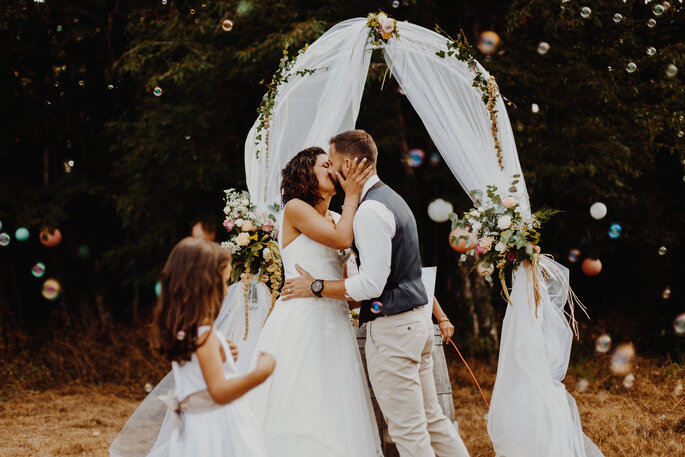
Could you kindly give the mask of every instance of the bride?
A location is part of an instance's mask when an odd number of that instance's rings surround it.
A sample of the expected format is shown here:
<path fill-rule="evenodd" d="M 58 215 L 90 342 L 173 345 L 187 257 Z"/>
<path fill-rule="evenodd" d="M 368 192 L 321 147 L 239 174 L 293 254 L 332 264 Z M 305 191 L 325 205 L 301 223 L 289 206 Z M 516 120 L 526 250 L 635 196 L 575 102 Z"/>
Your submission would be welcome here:
<path fill-rule="evenodd" d="M 361 358 L 350 320 L 347 301 L 310 297 L 277 302 L 259 337 L 254 354 L 264 351 L 272 353 L 279 363 L 270 380 L 246 396 L 263 431 L 269 455 L 280 457 L 374 457 L 382 455 L 378 433 Z M 329 173 L 330 162 L 322 148 L 312 147 L 299 152 L 282 171 L 282 201 L 284 205 L 279 243 L 286 278 L 298 276 L 297 263 L 320 279 L 343 279 L 343 269 L 353 238 L 352 223 L 363 185 L 371 174 L 371 167 L 364 167 L 365 159 L 353 165 L 346 180 L 336 173 L 336 180 L 345 193 L 342 215 L 328 211 L 329 204 L 336 191 L 336 184 Z"/>

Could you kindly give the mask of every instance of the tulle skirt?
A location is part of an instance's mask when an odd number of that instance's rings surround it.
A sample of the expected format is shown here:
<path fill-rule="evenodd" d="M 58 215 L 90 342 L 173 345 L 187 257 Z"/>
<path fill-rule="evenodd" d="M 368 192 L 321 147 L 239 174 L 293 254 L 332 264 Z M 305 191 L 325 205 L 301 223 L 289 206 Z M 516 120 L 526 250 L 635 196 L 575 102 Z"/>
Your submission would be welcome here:
<path fill-rule="evenodd" d="M 271 353 L 276 359 L 276 368 L 271 378 L 246 396 L 262 430 L 270 457 L 374 457 L 382 455 L 377 428 L 364 370 L 346 303 L 342 301 L 317 298 L 278 301 L 263 329 L 255 350 L 255 358 L 261 350 Z"/>

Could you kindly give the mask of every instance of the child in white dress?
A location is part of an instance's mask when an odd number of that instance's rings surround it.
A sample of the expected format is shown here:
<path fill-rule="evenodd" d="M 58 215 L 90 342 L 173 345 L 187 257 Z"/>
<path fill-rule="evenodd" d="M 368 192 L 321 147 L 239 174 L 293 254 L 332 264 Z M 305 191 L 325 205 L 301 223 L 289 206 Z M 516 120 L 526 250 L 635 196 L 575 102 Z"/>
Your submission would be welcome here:
<path fill-rule="evenodd" d="M 230 275 L 230 253 L 216 244 L 201 239 L 185 238 L 173 249 L 162 273 L 162 293 L 155 314 L 156 341 L 159 351 L 171 361 L 176 390 L 174 394 L 161 397 L 172 413 L 174 428 L 169 439 L 168 452 L 169 457 L 195 456 L 210 457 L 266 457 L 265 447 L 257 422 L 243 396 L 248 391 L 265 381 L 274 370 L 276 360 L 269 354 L 261 353 L 253 370 L 242 377 L 238 371 L 230 348 L 224 335 L 213 328 Z"/>

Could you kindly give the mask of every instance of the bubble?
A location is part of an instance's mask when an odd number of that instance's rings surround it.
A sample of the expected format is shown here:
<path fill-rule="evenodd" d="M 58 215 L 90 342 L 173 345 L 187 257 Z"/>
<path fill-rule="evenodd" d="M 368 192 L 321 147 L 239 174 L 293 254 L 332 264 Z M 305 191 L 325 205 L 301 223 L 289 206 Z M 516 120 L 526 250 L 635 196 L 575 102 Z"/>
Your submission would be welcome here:
<path fill-rule="evenodd" d="M 543 55 L 544 55 L 549 51 L 550 47 L 549 43 L 545 42 L 539 42 L 537 50 L 538 54 Z"/>
<path fill-rule="evenodd" d="M 24 227 L 19 227 L 15 232 L 15 238 L 19 241 L 23 242 L 27 240 L 29 237 L 29 230 Z"/>
<path fill-rule="evenodd" d="M 605 353 L 609 351 L 611 347 L 611 338 L 608 334 L 604 334 L 597 338 L 595 348 L 597 353 Z"/>
<path fill-rule="evenodd" d="M 166 5 L 167 4 L 167 0 L 161 0 L 162 5 Z"/>
<path fill-rule="evenodd" d="M 49 300 L 55 300 L 59 295 L 61 291 L 61 287 L 58 281 L 54 279 L 47 279 L 44 283 L 42 289 L 42 296 Z"/>
<path fill-rule="evenodd" d="M 154 88 L 153 93 L 154 95 L 158 97 L 161 96 L 163 91 L 162 90 L 159 86 L 158 86 Z"/>
<path fill-rule="evenodd" d="M 667 77 L 670 78 L 674 77 L 677 73 L 678 72 L 678 68 L 673 64 L 669 64 L 667 67 L 665 72 Z"/>
<path fill-rule="evenodd" d="M 222 29 L 226 32 L 228 32 L 232 30 L 233 26 L 234 25 L 232 20 L 228 19 L 225 19 L 222 23 Z"/>
<path fill-rule="evenodd" d="M 685 334 L 685 313 L 683 313 L 676 317 L 674 321 L 674 329 L 676 333 L 680 335 Z"/>
<path fill-rule="evenodd" d="M 615 223 L 610 226 L 610 230 L 613 231 L 621 232 L 622 230 L 621 224 Z"/>
<path fill-rule="evenodd" d="M 651 46 L 646 49 L 647 56 L 654 56 L 656 53 L 657 52 L 655 48 Z"/>
<path fill-rule="evenodd" d="M 85 82 L 83 80 L 79 80 L 78 83 L 78 84 L 80 87 L 84 87 L 85 86 Z"/>
<path fill-rule="evenodd" d="M 496 52 L 497 49 L 501 42 L 501 38 L 499 36 L 495 31 L 487 30 L 482 32 L 480 36 L 480 40 L 477 47 L 483 54 L 490 55 Z"/>
<path fill-rule="evenodd" d="M 408 161 L 408 165 L 413 168 L 418 167 L 422 165 L 425 157 L 424 151 L 420 149 L 413 149 L 409 151 Z"/>
<path fill-rule="evenodd" d="M 622 21 L 623 17 L 620 13 L 615 13 L 613 17 L 613 21 L 616 23 L 620 23 Z"/>
<path fill-rule="evenodd" d="M 572 249 L 569 253 L 568 260 L 572 263 L 574 263 L 578 261 L 580 257 L 581 253 L 580 250 L 576 249 Z"/>
<path fill-rule="evenodd" d="M 620 237 L 621 236 L 621 232 L 619 231 L 609 230 L 608 232 L 608 236 L 612 239 L 616 239 Z"/>
<path fill-rule="evenodd" d="M 46 268 L 46 267 L 42 262 L 38 262 L 32 267 L 31 272 L 34 277 L 39 278 L 43 276 L 45 272 Z"/>
<path fill-rule="evenodd" d="M 605 204 L 601 202 L 596 202 L 591 205 L 590 209 L 590 213 L 593 218 L 597 220 L 601 220 L 602 219 L 606 216 L 607 212 L 607 208 Z"/>
<path fill-rule="evenodd" d="M 155 284 L 154 290 L 157 297 L 160 297 L 162 292 L 162 286 L 160 281 L 156 281 L 158 282 Z"/>
<path fill-rule="evenodd" d="M 679 397 L 683 392 L 683 385 L 682 381 L 678 383 L 675 388 L 673 394 L 675 397 Z"/>
<path fill-rule="evenodd" d="M 371 305 L 371 312 L 375 314 L 377 314 L 381 313 L 383 306 L 381 302 L 379 301 L 373 301 Z"/>
<path fill-rule="evenodd" d="M 11 237 L 5 232 L 1 232 L 3 233 L 0 233 L 0 246 L 4 247 L 5 246 L 9 245 Z"/>
<path fill-rule="evenodd" d="M 436 152 L 432 152 L 429 157 L 429 162 L 431 166 L 437 166 L 440 162 L 440 154 Z"/>
<path fill-rule="evenodd" d="M 626 67 L 626 71 L 629 73 L 633 73 L 637 70 L 637 66 L 635 63 L 631 62 L 629 62 Z"/>
<path fill-rule="evenodd" d="M 586 18 L 588 18 L 591 14 L 592 11 L 591 10 L 589 7 L 585 6 L 584 8 L 583 6 L 580 12 L 581 17 Z"/>
<path fill-rule="evenodd" d="M 3 225 L 1 221 L 0 222 L 0 229 L 1 229 Z"/>
<path fill-rule="evenodd" d="M 624 377 L 623 382 L 623 386 L 628 389 L 632 389 L 634 386 L 635 381 L 635 377 L 631 372 Z"/>
<path fill-rule="evenodd" d="M 190 139 L 190 135 L 185 135 L 184 138 L 185 140 L 189 140 Z"/>
<path fill-rule="evenodd" d="M 632 371 L 635 354 L 635 350 L 632 343 L 623 343 L 617 347 L 612 356 L 610 368 L 615 375 L 626 375 Z"/>
<path fill-rule="evenodd" d="M 196 13 L 195 9 L 190 9 L 190 11 L 189 11 L 191 15 L 194 15 Z"/>
<path fill-rule="evenodd" d="M 677 133 L 678 138 L 683 138 L 681 137 L 685 136 L 685 132 L 683 132 L 682 130 Z"/>
<path fill-rule="evenodd" d="M 662 295 L 662 299 L 666 300 L 669 299 L 672 293 L 670 287 L 667 287 L 663 290 Z"/>
<path fill-rule="evenodd" d="M 184 340 L 186 335 L 184 331 L 182 330 L 178 332 L 177 331 L 176 339 L 180 341 Z"/>
<path fill-rule="evenodd" d="M 96 437 L 100 436 L 100 431 L 96 430 L 94 431 L 93 431 L 92 435 Z"/>
<path fill-rule="evenodd" d="M 392 3 L 392 7 L 394 8 L 398 8 L 400 4 L 399 0 L 394 0 Z"/>
<path fill-rule="evenodd" d="M 577 385 L 576 390 L 580 393 L 586 391 L 589 386 L 589 382 L 588 380 L 583 378 L 579 380 Z"/>
<path fill-rule="evenodd" d="M 59 32 L 63 31 L 62 30 L 62 26 L 61 25 L 57 25 L 56 27 L 56 31 Z"/>
<path fill-rule="evenodd" d="M 656 20 L 652 18 L 651 18 L 647 21 L 647 25 L 650 29 L 651 28 L 655 27 L 656 23 Z"/>
<path fill-rule="evenodd" d="M 107 86 L 108 90 L 112 90 L 114 89 L 114 85 L 110 84 Z"/>
<path fill-rule="evenodd" d="M 537 114 L 539 111 L 539 106 L 535 103 L 534 102 L 531 106 L 531 112 L 535 114 Z"/>
<path fill-rule="evenodd" d="M 659 4 L 657 4 L 653 6 L 652 10 L 654 15 L 657 17 L 661 16 L 664 12 L 665 10 L 663 6 Z"/>
<path fill-rule="evenodd" d="M 151 383 L 146 383 L 144 387 L 145 391 L 148 393 L 150 393 L 153 389 L 153 387 Z"/>
<path fill-rule="evenodd" d="M 658 254 L 661 256 L 665 255 L 667 252 L 667 248 L 665 246 L 661 246 L 658 250 Z"/>

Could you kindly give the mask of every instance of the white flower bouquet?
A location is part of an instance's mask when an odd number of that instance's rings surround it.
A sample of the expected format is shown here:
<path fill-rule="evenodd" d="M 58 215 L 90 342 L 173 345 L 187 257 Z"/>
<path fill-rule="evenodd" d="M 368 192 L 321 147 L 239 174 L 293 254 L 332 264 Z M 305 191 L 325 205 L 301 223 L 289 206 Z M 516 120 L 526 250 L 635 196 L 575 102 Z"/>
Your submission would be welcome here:
<path fill-rule="evenodd" d="M 546 207 L 529 216 L 523 215 L 514 196 L 499 193 L 496 186 L 487 186 L 487 203 L 482 203 L 482 191 L 471 191 L 475 206 L 460 218 L 454 213 L 450 214 L 453 230 L 458 227 L 471 233 L 457 237 L 471 243 L 472 248 L 460 256 L 460 264 L 466 261 L 469 256 L 477 256 L 477 261 L 473 268 L 492 285 L 492 276 L 496 268 L 503 284 L 507 266 L 517 267 L 521 262 L 535 262 L 540 252 L 538 244 L 540 239 L 539 230 L 542 224 L 560 211 Z M 518 180 L 512 182 L 513 190 Z M 451 242 L 459 242 L 454 236 Z M 514 174 L 514 178 L 521 177 Z"/>
<path fill-rule="evenodd" d="M 277 298 L 283 283 L 283 274 L 280 253 L 277 241 L 278 231 L 275 226 L 277 220 L 272 213 L 257 211 L 256 207 L 250 203 L 250 194 L 246 191 L 239 192 L 234 189 L 227 189 L 225 193 L 226 205 L 224 209 L 225 219 L 223 224 L 228 232 L 229 239 L 221 245 L 230 248 L 233 255 L 233 270 L 232 281 L 235 282 L 241 279 L 245 282 L 249 282 L 255 278 L 267 285 L 271 292 L 273 303 Z M 278 208 L 269 208 L 276 212 Z"/>

